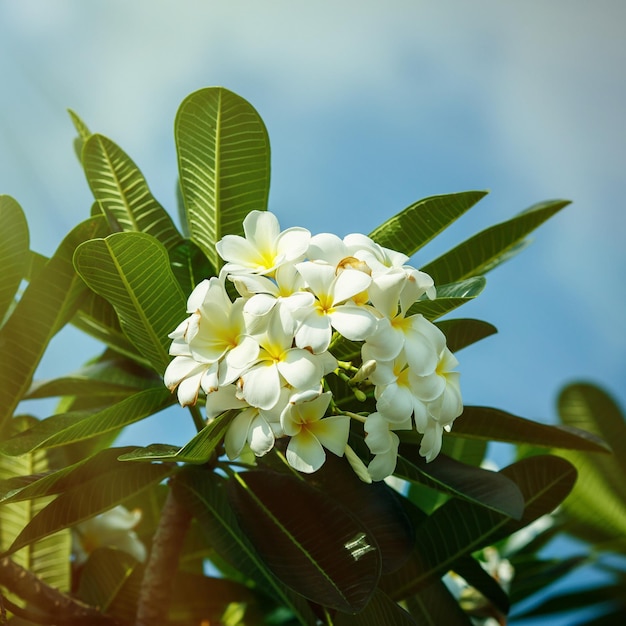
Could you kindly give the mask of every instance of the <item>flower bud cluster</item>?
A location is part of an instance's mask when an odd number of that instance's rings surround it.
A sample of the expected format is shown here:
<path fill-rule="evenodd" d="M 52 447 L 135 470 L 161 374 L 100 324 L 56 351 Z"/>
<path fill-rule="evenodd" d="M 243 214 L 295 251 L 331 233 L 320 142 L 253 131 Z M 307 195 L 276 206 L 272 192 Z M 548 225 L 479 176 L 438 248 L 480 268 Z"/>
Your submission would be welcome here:
<path fill-rule="evenodd" d="M 356 472 L 380 481 L 394 472 L 399 440 L 395 431 L 414 428 L 423 435 L 419 453 L 429 461 L 439 454 L 443 430 L 448 430 L 462 409 L 457 361 L 447 347 L 443 333 L 420 314 L 410 314 L 410 307 L 421 298 L 435 298 L 436 292 L 432 277 L 406 264 L 408 256 L 381 246 L 365 235 L 351 234 L 342 239 L 328 232 L 312 236 L 304 227 L 281 230 L 273 213 L 253 211 L 244 219 L 244 236 L 227 235 L 217 243 L 217 252 L 225 262 L 219 276 L 198 283 L 188 300 L 188 317 L 171 334 L 170 354 L 174 356 L 163 377 L 167 387 L 177 392 L 180 405 L 195 405 L 201 390 L 206 394 L 206 412 L 208 421 L 229 409 L 239 409 L 225 436 L 225 452 L 232 461 L 249 449 L 259 457 L 270 451 L 279 437 L 289 437 L 285 456 L 292 467 L 303 472 L 315 472 L 324 462 L 327 449 L 340 456 L 346 451 L 352 415 L 336 408 L 330 391 L 325 391 L 324 378 L 342 366 L 332 354 L 332 343 L 338 335 L 361 344 L 362 366 L 356 376 L 373 390 L 377 411 L 359 419 L 364 422 L 365 440 L 374 458 Z M 239 296 L 231 300 L 225 280 L 232 282 Z M 354 465 L 356 454 L 347 455 Z"/>

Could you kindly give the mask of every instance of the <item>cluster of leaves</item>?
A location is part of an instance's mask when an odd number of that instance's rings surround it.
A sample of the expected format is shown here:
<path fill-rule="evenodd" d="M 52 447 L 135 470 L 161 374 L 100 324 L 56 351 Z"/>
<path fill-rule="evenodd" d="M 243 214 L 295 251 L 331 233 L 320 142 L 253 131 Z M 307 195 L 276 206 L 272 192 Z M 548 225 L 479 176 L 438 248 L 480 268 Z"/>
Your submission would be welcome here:
<path fill-rule="evenodd" d="M 30 251 L 26 218 L 15 200 L 0 196 L 1 219 L 0 340 L 5 356 L 0 362 L 0 584 L 5 588 L 3 606 L 28 623 L 70 623 L 89 614 L 90 623 L 131 624 L 145 599 L 146 579 L 159 575 L 157 541 L 147 566 L 120 550 L 98 548 L 81 568 L 70 566 L 70 527 L 120 504 L 141 508 L 144 517 L 137 531 L 147 546 L 168 517 L 160 509 L 172 498 L 191 522 L 180 550 L 178 572 L 161 572 L 173 585 L 167 608 L 159 597 L 148 600 L 167 611 L 169 623 L 280 624 L 397 625 L 429 623 L 469 624 L 470 620 L 440 578 L 451 569 L 469 581 L 505 616 L 510 600 L 472 555 L 555 509 L 573 488 L 577 472 L 567 458 L 547 454 L 551 448 L 603 452 L 602 438 L 569 425 L 547 426 L 495 409 L 467 405 L 438 458 L 428 464 L 419 456 L 417 434 L 403 432 L 396 473 L 408 486 L 402 495 L 384 483 L 361 484 L 344 458 L 331 457 L 321 470 L 307 477 L 288 468 L 279 445 L 253 467 L 240 468 L 226 462 L 221 445 L 232 415 L 229 411 L 205 426 L 197 406 L 190 409 L 199 433 L 182 447 L 160 442 L 141 448 L 114 446 L 120 429 L 174 405 L 175 399 L 163 385 L 162 375 L 170 360 L 168 334 L 185 316 L 186 297 L 198 282 L 220 270 L 214 243 L 227 234 L 241 234 L 241 223 L 250 210 L 268 208 L 270 153 L 266 128 L 252 105 L 223 88 L 207 88 L 192 94 L 182 102 L 174 124 L 179 167 L 181 232 L 153 195 L 135 163 L 110 139 L 90 132 L 74 113 L 79 157 L 95 199 L 90 217 L 71 231 L 50 259 Z M 437 299 L 418 303 L 417 310 L 440 327 L 455 352 L 496 332 L 488 322 L 466 318 L 438 319 L 476 297 L 485 286 L 485 274 L 525 246 L 527 234 L 568 204 L 565 200 L 542 203 L 477 234 L 421 268 L 438 284 Z M 475 191 L 430 197 L 414 203 L 369 233 L 375 242 L 411 256 L 484 197 L 485 192 Z M 49 381 L 33 381 L 34 373 L 51 338 L 68 323 L 103 342 L 104 351 L 78 371 Z M 487 442 L 496 440 L 542 447 L 547 453 L 526 457 L 496 473 L 480 468 Z M 18 413 L 22 399 L 61 397 L 56 414 L 41 420 Z M 367 404 L 346 381 L 336 378 L 332 390 L 342 408 L 360 413 Z M 8 576 L 16 565 L 36 575 L 43 584 L 26 590 Z M 354 351 L 348 342 L 337 346 L 337 358 L 351 360 Z M 364 453 L 364 441 L 354 434 L 350 443 L 356 453 Z M 219 575 L 206 576 L 208 561 Z M 21 281 L 28 283 L 18 298 Z"/>

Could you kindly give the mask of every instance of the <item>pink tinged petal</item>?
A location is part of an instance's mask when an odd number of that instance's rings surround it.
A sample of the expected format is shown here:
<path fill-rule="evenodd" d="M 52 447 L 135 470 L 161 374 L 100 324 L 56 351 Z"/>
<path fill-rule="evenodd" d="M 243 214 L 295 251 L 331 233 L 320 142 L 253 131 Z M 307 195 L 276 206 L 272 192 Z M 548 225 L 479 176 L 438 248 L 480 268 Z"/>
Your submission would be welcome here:
<path fill-rule="evenodd" d="M 311 238 L 308 250 L 307 255 L 311 260 L 320 260 L 335 266 L 344 258 L 350 255 L 344 243 L 339 237 L 334 234 L 328 233 L 320 233 Z"/>
<path fill-rule="evenodd" d="M 316 310 L 315 310 L 302 320 L 300 325 L 296 331 L 295 338 L 296 345 L 300 348 L 305 349 L 309 349 L 315 353 L 323 353 L 328 349 L 332 336 L 332 331 L 331 322 L 328 316 Z"/>
<path fill-rule="evenodd" d="M 274 363 L 269 361 L 263 361 L 250 369 L 241 376 L 243 398 L 252 406 L 264 409 L 270 409 L 276 404 L 280 396 L 280 377 L 277 369 Z"/>
<path fill-rule="evenodd" d="M 357 341 L 361 341 L 365 339 L 373 333 L 377 326 L 377 320 L 370 312 L 363 308 L 352 304 L 346 304 L 336 307 L 329 315 L 330 321 L 332 325 L 341 335 L 350 340 Z"/>
<path fill-rule="evenodd" d="M 364 272 L 354 269 L 344 269 L 336 278 L 333 288 L 333 305 L 339 304 L 348 300 L 367 289 L 372 281 L 371 277 Z"/>
<path fill-rule="evenodd" d="M 413 397 L 409 390 L 405 387 L 393 384 L 386 387 L 377 399 L 376 407 L 378 412 L 386 418 L 390 423 L 402 422 L 411 416 L 413 409 Z"/>
<path fill-rule="evenodd" d="M 284 230 L 276 239 L 275 244 L 278 258 L 284 261 L 291 262 L 302 258 L 306 253 L 311 237 L 310 232 L 304 228 L 296 227 Z"/>
<path fill-rule="evenodd" d="M 241 453 L 247 441 L 249 430 L 253 420 L 257 413 L 254 409 L 249 409 L 241 412 L 231 422 L 226 433 L 224 442 L 226 454 L 230 460 L 236 459 Z"/>
<path fill-rule="evenodd" d="M 261 416 L 257 416 L 252 422 L 248 435 L 248 439 L 250 447 L 256 456 L 260 457 L 265 455 L 273 448 L 275 440 L 273 431 L 269 424 Z"/>
<path fill-rule="evenodd" d="M 308 430 L 313 433 L 323 446 L 338 456 L 343 456 L 348 441 L 350 426 L 350 418 L 347 416 L 331 416 L 319 420 L 308 425 Z"/>
<path fill-rule="evenodd" d="M 321 364 L 317 358 L 306 350 L 302 350 L 297 348 L 294 348 L 287 351 L 283 356 L 282 360 L 277 363 L 278 371 L 291 386 L 297 389 L 309 389 L 318 385 L 323 373 Z"/>
<path fill-rule="evenodd" d="M 312 473 L 319 469 L 324 463 L 326 456 L 323 446 L 314 435 L 305 429 L 302 429 L 298 435 L 292 437 L 287 447 L 286 454 L 287 461 L 296 470 L 306 473 Z"/>

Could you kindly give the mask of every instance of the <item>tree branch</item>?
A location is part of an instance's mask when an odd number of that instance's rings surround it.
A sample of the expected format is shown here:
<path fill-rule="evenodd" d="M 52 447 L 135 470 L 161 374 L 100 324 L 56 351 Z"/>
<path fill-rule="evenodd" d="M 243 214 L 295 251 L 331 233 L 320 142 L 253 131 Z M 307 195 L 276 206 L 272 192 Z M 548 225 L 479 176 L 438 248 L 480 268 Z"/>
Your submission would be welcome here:
<path fill-rule="evenodd" d="M 149 560 L 145 571 L 138 602 L 136 626 L 154 626 L 166 623 L 174 575 L 177 570 L 179 557 L 185 537 L 191 521 L 191 516 L 187 511 L 175 498 L 171 488 L 163 507 L 161 518 L 154 538 Z"/>
<path fill-rule="evenodd" d="M 118 623 L 115 619 L 100 612 L 95 608 L 67 595 L 42 581 L 34 574 L 18 565 L 8 557 L 0 558 L 0 584 L 36 608 L 38 615 L 29 610 L 31 621 L 50 624 L 50 618 L 54 620 L 53 624 L 86 624 L 113 626 Z M 48 621 L 42 622 L 38 620 L 43 618 Z M 6 597 L 3 601 L 8 604 Z"/>

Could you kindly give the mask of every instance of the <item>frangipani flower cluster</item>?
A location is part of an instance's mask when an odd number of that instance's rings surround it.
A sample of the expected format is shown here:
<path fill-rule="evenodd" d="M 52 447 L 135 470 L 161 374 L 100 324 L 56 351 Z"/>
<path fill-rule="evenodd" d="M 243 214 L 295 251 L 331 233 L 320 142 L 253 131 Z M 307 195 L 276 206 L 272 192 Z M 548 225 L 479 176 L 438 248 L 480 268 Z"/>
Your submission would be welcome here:
<path fill-rule="evenodd" d="M 340 456 L 347 450 L 351 419 L 364 423 L 365 442 L 373 456 L 366 469 L 350 448 L 347 456 L 360 477 L 380 481 L 395 471 L 399 438 L 395 431 L 415 429 L 423 435 L 419 453 L 429 461 L 440 453 L 442 434 L 463 411 L 456 360 L 447 347 L 444 334 L 421 314 L 411 314 L 410 307 L 421 298 L 435 298 L 436 292 L 431 277 L 407 264 L 408 256 L 381 246 L 365 235 L 351 234 L 342 239 L 328 232 L 313 236 L 304 227 L 281 230 L 277 219 L 271 212 L 252 211 L 243 222 L 245 236 L 227 235 L 217 243 L 217 252 L 225 262 L 220 275 L 200 282 L 188 298 L 188 317 L 170 334 L 173 359 L 163 376 L 166 386 L 177 393 L 181 406 L 194 405 L 202 391 L 206 397 L 206 413 L 209 421 L 229 409 L 239 409 L 225 436 L 225 452 L 232 461 L 249 449 L 259 457 L 270 451 L 279 437 L 289 438 L 285 456 L 292 467 L 303 472 L 315 472 L 324 462 L 327 450 Z M 339 410 L 326 383 L 326 376 L 358 371 L 359 383 L 372 391 L 377 410 L 367 416 Z M 360 367 L 338 361 L 332 353 L 338 335 L 361 345 Z M 231 300 L 226 283 L 232 281 L 238 296 Z"/>

